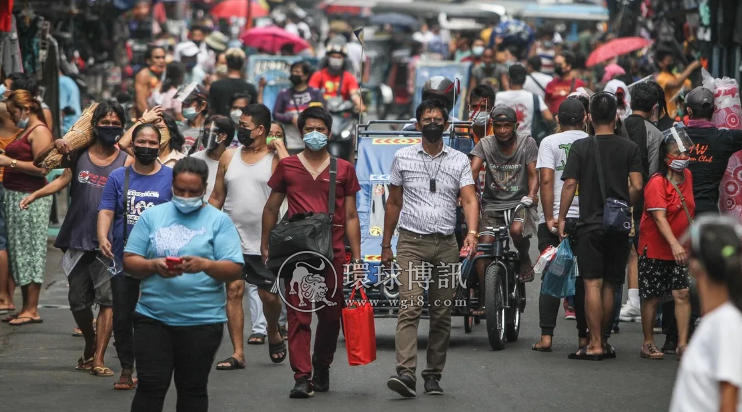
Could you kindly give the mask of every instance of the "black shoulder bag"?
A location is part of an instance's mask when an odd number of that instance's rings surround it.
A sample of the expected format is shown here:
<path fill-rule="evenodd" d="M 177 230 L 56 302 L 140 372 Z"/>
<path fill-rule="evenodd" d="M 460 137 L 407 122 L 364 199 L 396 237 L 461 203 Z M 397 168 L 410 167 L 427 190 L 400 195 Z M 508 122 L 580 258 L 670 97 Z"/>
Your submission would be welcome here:
<path fill-rule="evenodd" d="M 534 111 L 532 120 L 531 131 L 531 135 L 539 146 L 541 141 L 550 134 L 549 131 L 549 125 L 543 117 L 539 101 L 539 97 L 536 93 L 531 93 L 533 98 L 533 103 Z"/>
<path fill-rule="evenodd" d="M 606 197 L 605 184 L 603 174 L 602 163 L 599 151 L 597 138 L 593 135 L 590 140 L 594 143 L 595 151 L 596 165 L 601 195 L 604 200 L 603 228 L 606 233 L 610 232 L 615 233 L 630 234 L 632 225 L 630 209 L 628 203 L 618 199 Z"/>
<path fill-rule="evenodd" d="M 332 232 L 333 228 L 332 220 L 334 220 L 337 173 L 337 161 L 336 157 L 331 157 L 329 168 L 330 179 L 329 190 L 328 213 L 297 213 L 288 220 L 284 219 L 274 227 L 269 236 L 269 258 L 266 266 L 272 270 L 279 270 L 283 265 L 301 261 L 318 261 L 320 255 L 332 262 L 333 258 Z M 317 257 L 312 259 L 312 255 Z"/>

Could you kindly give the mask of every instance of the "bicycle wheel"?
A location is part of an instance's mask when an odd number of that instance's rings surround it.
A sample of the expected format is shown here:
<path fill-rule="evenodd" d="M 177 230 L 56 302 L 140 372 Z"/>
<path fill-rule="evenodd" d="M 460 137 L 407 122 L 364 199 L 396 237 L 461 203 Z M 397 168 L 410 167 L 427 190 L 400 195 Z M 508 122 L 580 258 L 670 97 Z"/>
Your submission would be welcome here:
<path fill-rule="evenodd" d="M 490 344 L 493 350 L 500 350 L 504 349 L 506 339 L 505 334 L 505 320 L 504 297 L 501 274 L 503 269 L 497 264 L 493 263 L 487 267 L 485 275 L 485 311 L 487 331 Z"/>
<path fill-rule="evenodd" d="M 521 324 L 521 301 L 522 297 L 521 292 L 520 283 L 517 283 L 514 288 L 515 294 L 509 305 L 511 308 L 506 310 L 507 321 L 506 322 L 506 337 L 508 342 L 514 342 L 518 340 L 519 332 Z"/>
<path fill-rule="evenodd" d="M 470 333 L 472 332 L 473 324 L 473 316 L 465 315 L 464 318 L 464 327 L 465 333 Z"/>

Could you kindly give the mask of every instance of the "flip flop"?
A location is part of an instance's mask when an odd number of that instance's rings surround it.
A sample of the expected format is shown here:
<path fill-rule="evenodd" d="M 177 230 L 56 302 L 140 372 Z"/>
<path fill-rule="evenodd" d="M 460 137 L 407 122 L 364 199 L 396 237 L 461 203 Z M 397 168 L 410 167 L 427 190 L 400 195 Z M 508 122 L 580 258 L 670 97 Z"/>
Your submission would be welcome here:
<path fill-rule="evenodd" d="M 587 354 L 587 347 L 585 347 L 580 349 L 577 353 L 570 353 L 567 359 L 579 360 L 598 361 L 602 361 L 604 358 L 603 354 Z"/>
<path fill-rule="evenodd" d="M 269 357 L 272 362 L 277 364 L 282 362 L 286 359 L 287 353 L 287 349 L 285 341 L 280 342 L 275 344 L 269 342 Z M 282 353 L 283 355 L 277 358 L 274 358 L 273 355 L 277 355 Z"/>
<path fill-rule="evenodd" d="M 609 344 L 606 343 L 604 347 L 604 356 L 603 354 L 604 359 L 613 359 L 617 358 L 615 349 Z"/>
<path fill-rule="evenodd" d="M 116 383 L 114 383 L 114 390 L 131 390 L 135 389 L 138 383 L 138 379 L 133 377 L 130 375 L 122 375 Z"/>
<path fill-rule="evenodd" d="M 90 370 L 90 374 L 94 376 L 101 377 L 109 377 L 114 376 L 114 373 L 110 368 L 106 367 L 95 367 Z"/>
<path fill-rule="evenodd" d="M 288 330 L 286 326 L 280 326 L 279 329 L 279 333 L 281 334 L 282 338 L 284 341 L 288 339 Z"/>
<path fill-rule="evenodd" d="M 4 309 L 0 309 L 0 314 L 7 314 L 16 310 L 15 308 L 2 308 Z"/>
<path fill-rule="evenodd" d="M 538 343 L 532 345 L 532 349 L 533 351 L 544 352 L 552 352 L 552 351 L 551 347 L 546 348 L 542 347 L 537 347 Z"/>
<path fill-rule="evenodd" d="M 253 333 L 248 337 L 247 344 L 257 345 L 261 345 L 265 343 L 266 335 L 264 334 L 257 333 Z"/>
<path fill-rule="evenodd" d="M 531 268 L 525 271 L 522 276 L 520 274 L 518 278 L 518 279 L 520 283 L 527 283 L 532 282 L 535 278 L 535 272 L 533 267 L 531 267 Z"/>
<path fill-rule="evenodd" d="M 83 371 L 90 371 L 92 368 L 92 364 L 94 359 L 95 358 L 91 357 L 85 361 L 82 356 L 78 360 L 78 364 L 75 368 L 76 370 Z"/>
<path fill-rule="evenodd" d="M 43 323 L 43 319 L 39 318 L 40 319 L 36 319 L 29 317 L 15 317 L 17 318 L 11 320 L 8 322 L 10 326 L 21 326 L 29 324 L 39 324 Z M 12 323 L 13 320 L 25 320 L 19 323 Z"/>
<path fill-rule="evenodd" d="M 245 369 L 246 363 L 240 361 L 233 357 L 230 357 L 218 363 L 215 370 L 228 370 Z M 229 366 L 219 366 L 226 363 Z"/>
<path fill-rule="evenodd" d="M 3 318 L 2 321 L 4 323 L 8 323 L 12 320 L 16 319 L 18 316 L 18 314 L 16 312 L 15 314 L 11 314 Z"/>

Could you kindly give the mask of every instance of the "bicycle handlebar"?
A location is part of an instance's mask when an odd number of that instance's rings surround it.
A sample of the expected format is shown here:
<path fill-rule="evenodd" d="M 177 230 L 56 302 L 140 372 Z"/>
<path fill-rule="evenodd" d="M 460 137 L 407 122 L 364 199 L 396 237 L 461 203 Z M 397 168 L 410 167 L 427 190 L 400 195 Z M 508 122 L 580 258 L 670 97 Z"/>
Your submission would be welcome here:
<path fill-rule="evenodd" d="M 523 204 L 524 203 L 520 203 L 513 209 L 512 213 L 513 217 L 508 224 L 506 221 L 506 226 L 509 231 L 510 229 L 514 221 L 515 221 L 514 216 L 518 214 L 519 211 L 525 208 L 527 209 L 530 208 Z M 500 228 L 492 227 L 484 227 L 488 230 L 478 233 L 480 237 L 485 236 L 492 236 L 492 237 L 496 235 L 495 231 Z"/>

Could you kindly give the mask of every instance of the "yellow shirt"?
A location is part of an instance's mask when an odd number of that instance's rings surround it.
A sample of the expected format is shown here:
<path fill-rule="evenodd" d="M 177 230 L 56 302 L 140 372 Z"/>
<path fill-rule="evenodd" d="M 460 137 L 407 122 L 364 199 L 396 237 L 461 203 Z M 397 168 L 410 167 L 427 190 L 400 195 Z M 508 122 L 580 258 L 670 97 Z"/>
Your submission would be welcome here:
<path fill-rule="evenodd" d="M 674 80 L 679 76 L 664 71 L 659 73 L 656 79 L 657 83 L 665 89 L 665 94 L 668 114 L 671 118 L 675 118 L 677 115 L 677 105 L 673 99 L 673 98 L 684 86 L 690 88 L 693 84 L 687 79 L 683 84 L 677 87 L 666 87 L 666 84 Z"/>

